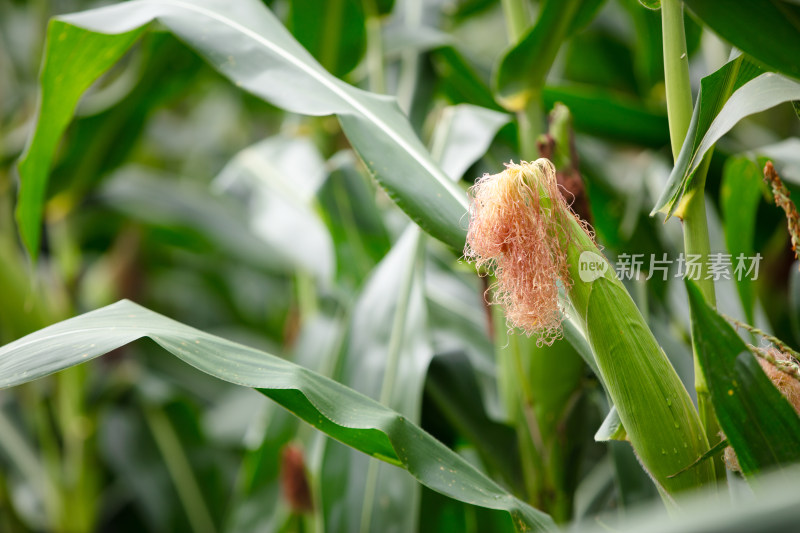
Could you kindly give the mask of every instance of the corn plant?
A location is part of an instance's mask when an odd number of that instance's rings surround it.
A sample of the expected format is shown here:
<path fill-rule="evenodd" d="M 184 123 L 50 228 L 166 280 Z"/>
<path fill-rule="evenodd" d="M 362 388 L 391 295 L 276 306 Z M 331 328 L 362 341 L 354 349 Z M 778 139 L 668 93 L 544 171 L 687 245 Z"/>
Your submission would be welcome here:
<path fill-rule="evenodd" d="M 1 89 L 13 95 L 1 110 L 0 338 L 0 496 L 2 531 L 333 531 L 595 531 L 612 521 L 618 530 L 711 531 L 785 530 L 798 522 L 797 464 L 800 454 L 800 271 L 797 260 L 800 225 L 796 206 L 800 86 L 800 7 L 795 2 L 762 0 L 725 5 L 705 0 L 386 1 L 131 0 L 55 17 L 23 47 L 20 28 L 43 28 L 47 9 L 11 3 L 2 7 Z M 666 265 L 679 256 L 677 274 Z"/>

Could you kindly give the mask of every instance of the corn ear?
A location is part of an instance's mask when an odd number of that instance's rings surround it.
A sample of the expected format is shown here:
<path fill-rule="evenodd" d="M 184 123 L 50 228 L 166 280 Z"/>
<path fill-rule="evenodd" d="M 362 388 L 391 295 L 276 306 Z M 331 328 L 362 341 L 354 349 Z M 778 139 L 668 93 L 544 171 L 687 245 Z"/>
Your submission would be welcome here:
<path fill-rule="evenodd" d="M 568 294 L 586 333 L 604 382 L 636 454 L 663 493 L 670 494 L 711 483 L 714 479 L 713 463 L 705 462 L 675 477 L 669 477 L 692 463 L 710 448 L 696 410 L 686 389 L 613 269 L 576 219 L 571 217 L 564 236 L 568 249 L 567 267 L 572 281 Z M 582 280 L 580 268 L 589 258 L 605 261 L 607 266 L 602 276 L 587 282 Z"/>
<path fill-rule="evenodd" d="M 675 477 L 670 476 L 682 470 L 708 451 L 709 445 L 697 412 L 686 389 L 613 269 L 598 249 L 583 223 L 574 216 L 558 193 L 553 194 L 555 172 L 549 160 L 540 159 L 536 162 L 510 166 L 504 173 L 484 178 L 475 187 L 494 178 L 518 183 L 520 205 L 543 210 L 536 220 L 559 220 L 545 232 L 554 240 L 546 245 L 565 251 L 565 265 L 548 269 L 557 273 L 585 331 L 603 381 L 636 454 L 667 501 L 678 492 L 714 482 L 713 464 L 705 461 Z M 502 235 L 503 252 L 520 256 L 512 248 L 516 246 L 542 247 L 540 242 L 525 243 L 525 235 Z M 513 220 L 496 224 L 506 234 L 510 228 L 526 226 Z M 488 211 L 487 198 L 476 195 L 476 200 L 484 203 L 476 208 Z M 518 209 L 492 206 L 493 212 L 518 212 Z M 503 266 L 508 257 L 484 258 Z M 475 249 L 469 249 L 467 256 L 475 257 Z M 537 324 L 536 317 L 530 317 L 530 324 Z M 540 231 L 534 238 L 542 239 Z M 534 264 L 531 269 L 541 268 Z"/>

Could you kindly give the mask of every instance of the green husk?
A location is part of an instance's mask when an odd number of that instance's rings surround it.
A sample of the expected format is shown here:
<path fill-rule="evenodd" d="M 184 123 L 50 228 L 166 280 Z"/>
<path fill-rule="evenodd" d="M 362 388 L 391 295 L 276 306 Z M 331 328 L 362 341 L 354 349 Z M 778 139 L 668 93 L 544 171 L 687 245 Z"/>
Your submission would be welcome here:
<path fill-rule="evenodd" d="M 602 257 L 599 250 L 588 236 L 580 223 L 572 217 L 564 235 L 568 248 L 568 267 L 572 282 L 568 295 L 583 324 L 608 393 L 611 397 L 630 441 L 639 459 L 664 494 L 671 495 L 682 490 L 698 487 L 714 480 L 713 464 L 704 463 L 676 478 L 667 477 L 690 464 L 709 450 L 709 446 L 697 412 L 685 387 L 648 327 L 635 304 L 610 265 L 603 276 L 589 282 L 580 279 L 580 255 L 587 251 Z"/>
<path fill-rule="evenodd" d="M 566 265 L 544 265 L 540 268 L 556 271 L 586 333 L 604 383 L 637 456 L 656 484 L 665 500 L 671 502 L 676 493 L 712 482 L 714 478 L 714 466 L 707 461 L 676 477 L 668 477 L 693 463 L 710 449 L 697 412 L 686 389 L 608 261 L 604 258 L 584 226 L 566 206 L 562 198 L 552 198 L 555 171 L 548 160 L 540 159 L 536 162 L 510 166 L 505 173 L 483 179 L 476 187 L 493 178 L 521 181 L 519 202 L 533 209 L 541 209 L 544 214 L 539 220 L 558 220 L 557 224 L 544 232 L 554 239 L 547 247 L 566 251 Z M 582 253 L 600 267 L 595 279 L 581 280 Z M 501 213 L 515 211 L 503 205 L 492 206 L 489 199 L 480 196 L 478 191 L 475 195 L 481 209 Z M 525 236 L 502 236 L 506 244 L 503 253 L 523 253 L 510 248 L 525 244 Z M 503 220 L 497 226 L 507 231 L 508 227 L 525 227 L 524 223 Z M 508 257 L 491 259 L 502 266 Z M 539 248 L 543 243 L 529 242 L 529 248 Z M 475 258 L 476 252 L 472 247 L 468 252 Z M 531 265 L 531 269 L 539 269 L 540 265 Z"/>

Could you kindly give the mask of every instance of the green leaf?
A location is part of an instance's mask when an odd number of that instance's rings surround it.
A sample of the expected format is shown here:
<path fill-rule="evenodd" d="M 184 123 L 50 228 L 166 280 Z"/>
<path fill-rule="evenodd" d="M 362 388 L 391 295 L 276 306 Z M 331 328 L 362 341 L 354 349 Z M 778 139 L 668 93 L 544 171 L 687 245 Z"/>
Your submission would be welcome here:
<path fill-rule="evenodd" d="M 57 141 L 68 121 L 74 105 L 66 105 L 60 95 L 64 92 L 76 100 L 94 78 L 109 68 L 122 53 L 127 50 L 150 22 L 157 20 L 238 86 L 287 111 L 311 115 L 337 115 L 349 140 L 370 171 L 402 209 L 427 232 L 456 249 L 462 249 L 466 233 L 460 222 L 467 208 L 466 194 L 441 171 L 427 152 L 393 98 L 372 94 L 348 85 L 325 71 L 288 32 L 264 5 L 256 0 L 238 0 L 228 3 L 205 0 L 190 3 L 177 0 L 167 0 L 157 3 L 140 0 L 61 17 L 51 24 L 45 62 L 39 124 L 26 156 L 20 166 L 22 195 L 18 215 L 28 249 L 33 253 L 39 242 L 41 210 L 50 162 Z M 119 51 L 114 57 L 98 53 L 98 48 Z"/>
<path fill-rule="evenodd" d="M 756 101 L 745 102 L 740 95 L 732 106 L 726 103 L 734 92 L 753 80 L 761 73 L 761 69 L 743 56 L 739 55 L 712 74 L 701 80 L 700 89 L 694 109 L 688 132 L 667 184 L 651 213 L 662 212 L 669 218 L 676 209 L 681 195 L 687 191 L 691 175 L 699 165 L 708 149 L 737 122 L 747 114 L 738 116 L 739 112 L 749 105 L 755 105 Z M 723 131 L 724 125 L 737 116 L 739 117 Z M 764 108 L 773 107 L 777 102 Z"/>
<path fill-rule="evenodd" d="M 545 86 L 542 91 L 542 99 L 546 108 L 551 110 L 558 101 L 564 104 L 572 111 L 576 130 L 598 136 L 647 146 L 660 147 L 669 143 L 668 125 L 666 112 L 648 108 L 632 98 L 626 98 L 600 87 L 584 86 Z M 451 46 L 433 52 L 432 57 L 438 75 L 442 80 L 443 88 L 451 102 L 476 104 L 486 108 L 499 109 L 486 83 L 472 65 Z"/>
<path fill-rule="evenodd" d="M 783 103 L 789 102 L 800 97 L 800 82 L 795 81 L 773 73 L 764 73 L 735 91 L 703 136 L 701 141 L 694 152 L 692 160 L 687 172 L 691 174 L 698 167 L 703 156 L 723 135 L 729 131 L 742 119 L 753 114 L 761 112 Z"/>
<path fill-rule="evenodd" d="M 750 0 L 742 2 L 720 2 L 712 0 L 685 0 L 686 6 L 704 23 L 725 40 L 771 69 L 800 79 L 800 38 L 800 7 L 796 3 L 777 0 Z"/>
<path fill-rule="evenodd" d="M 164 409 L 156 407 L 146 406 L 144 410 L 144 417 L 157 446 L 165 467 L 169 474 L 191 528 L 193 532 L 215 533 L 217 529 L 208 505 L 204 497 L 202 488 L 209 489 L 208 484 L 201 487 L 196 470 L 192 468 L 187 455 L 188 446 L 183 443 L 179 434 Z M 194 443 L 200 441 L 198 431 L 193 436 L 191 431 L 186 431 L 197 419 L 193 417 L 188 417 L 188 424 L 183 424 L 183 440 L 190 440 Z"/>
<path fill-rule="evenodd" d="M 441 81 L 443 91 L 452 103 L 467 103 L 495 110 L 503 110 L 496 102 L 485 78 L 456 48 L 450 46 L 433 51 L 431 55 L 432 61 L 438 77 Z"/>
<path fill-rule="evenodd" d="M 557 101 L 565 104 L 573 114 L 575 130 L 607 139 L 614 139 L 652 147 L 660 147 L 669 142 L 667 117 L 665 113 L 651 110 L 631 98 L 625 98 L 599 87 L 569 86 L 548 86 L 543 89 L 543 98 L 546 108 L 551 109 Z"/>
<path fill-rule="evenodd" d="M 509 115 L 481 107 L 468 104 L 462 104 L 444 108 L 433 135 L 431 152 L 440 164 L 445 173 L 454 181 L 458 182 L 472 164 L 479 159 L 488 150 L 489 146 L 499 130 L 511 120 Z"/>
<path fill-rule="evenodd" d="M 618 488 L 620 504 L 624 509 L 632 509 L 646 502 L 659 499 L 658 490 L 646 470 L 642 468 L 639 460 L 632 446 L 628 442 L 608 441 L 614 466 L 615 474 L 615 483 Z"/>
<path fill-rule="evenodd" d="M 746 345 L 729 324 L 707 305 L 698 287 L 693 281 L 687 280 L 687 287 L 693 319 L 692 334 L 699 361 L 705 375 L 714 408 L 721 427 L 737 455 L 743 474 L 750 476 L 768 469 L 800 461 L 800 418 L 784 396 L 776 389 Z"/>
<path fill-rule="evenodd" d="M 652 10 L 656 10 L 660 9 L 661 5 L 661 1 L 659 0 L 639 0 L 639 3 L 643 6 L 647 8 Z"/>
<path fill-rule="evenodd" d="M 458 533 L 488 531 L 495 533 L 509 533 L 515 531 L 514 526 L 507 516 L 497 513 L 478 510 L 456 501 L 424 488 L 422 495 L 418 533 Z"/>
<path fill-rule="evenodd" d="M 311 442 L 305 450 L 310 450 L 314 444 L 313 437 L 322 437 L 318 434 L 306 435 L 301 430 L 301 422 L 289 412 L 268 401 L 259 415 L 265 424 L 259 433 L 260 447 L 246 451 L 237 475 L 239 481 L 230 500 L 232 508 L 228 513 L 225 530 L 239 532 L 274 531 L 279 528 L 275 522 L 290 512 L 288 503 L 280 495 L 280 477 L 283 448 L 295 439 L 305 443 Z M 322 313 L 318 313 L 302 322 L 300 334 L 292 350 L 292 360 L 308 368 L 317 368 L 319 373 L 326 375 L 341 346 L 341 330 L 344 321 L 338 317 L 329 317 Z M 253 442 L 253 433 L 250 427 L 244 441 Z M 252 391 L 238 389 L 246 394 Z M 248 402 L 252 409 L 253 403 L 251 398 Z"/>
<path fill-rule="evenodd" d="M 390 249 L 391 243 L 382 217 L 382 213 L 375 201 L 375 184 L 365 173 L 359 171 L 357 158 L 348 150 L 337 153 L 328 162 L 331 172 L 316 197 L 321 207 L 321 215 L 325 220 L 334 243 L 337 280 L 344 287 L 358 287 L 363 284 L 372 269 Z"/>
<path fill-rule="evenodd" d="M 562 77 L 575 85 L 591 85 L 603 87 L 611 92 L 639 96 L 634 64 L 635 48 L 620 40 L 617 32 L 609 29 L 591 29 L 573 36 L 565 46 Z M 642 10 L 637 6 L 636 10 L 649 14 L 646 10 Z"/>
<path fill-rule="evenodd" d="M 59 293 L 59 288 L 51 283 L 44 283 L 42 277 L 35 278 L 37 283 L 31 283 L 31 275 L 26 259 L 19 249 L 13 232 L 0 232 L 0 292 L 3 302 L 0 306 L 0 342 L 7 342 L 38 329 L 58 318 L 59 305 L 53 295 Z M 7 228 L 12 227 L 10 212 L 6 223 Z"/>
<path fill-rule="evenodd" d="M 520 41 L 505 52 L 499 62 L 494 75 L 493 86 L 498 101 L 507 109 L 513 111 L 522 111 L 541 88 L 566 34 L 589 21 L 602 4 L 602 0 L 550 0 L 543 3 L 536 23 Z"/>
<path fill-rule="evenodd" d="M 579 323 L 569 312 L 563 323 L 564 337 L 592 370 L 595 375 L 602 381 L 602 377 L 584 331 L 580 327 Z"/>
<path fill-rule="evenodd" d="M 36 126 L 19 163 L 19 171 L 22 181 L 19 191 L 16 215 L 22 240 L 34 260 L 38 256 L 43 208 L 49 171 L 61 136 L 65 130 L 84 91 L 105 72 L 116 63 L 142 34 L 144 27 L 127 28 L 111 35 L 85 31 L 58 20 L 52 20 L 48 27 L 47 45 L 40 75 L 40 88 Z"/>
<path fill-rule="evenodd" d="M 84 362 L 146 336 L 192 366 L 215 377 L 238 385 L 255 388 L 319 430 L 359 451 L 406 469 L 421 483 L 445 495 L 475 505 L 509 512 L 520 530 L 555 530 L 549 517 L 512 496 L 456 454 L 400 414 L 345 386 L 283 359 L 200 331 L 158 314 L 127 300 L 53 325 L 0 348 L 0 388 L 12 387 Z"/>
<path fill-rule="evenodd" d="M 635 71 L 640 88 L 640 93 L 645 96 L 652 95 L 657 85 L 664 82 L 664 68 L 662 42 L 661 14 L 654 10 L 642 9 L 642 4 L 637 0 L 623 0 L 622 6 L 628 14 L 635 31 L 635 39 L 632 43 L 632 51 Z M 660 0 L 657 2 L 660 9 Z"/>
<path fill-rule="evenodd" d="M 593 438 L 599 442 L 604 442 L 613 440 L 622 441 L 627 441 L 627 434 L 619 417 L 616 407 L 612 406 L 608 414 Z"/>
<path fill-rule="evenodd" d="M 109 180 L 99 191 L 99 198 L 103 203 L 133 219 L 155 227 L 162 227 L 180 234 L 186 249 L 194 249 L 200 253 L 207 253 L 213 250 L 219 250 L 227 257 L 275 273 L 290 273 L 296 262 L 286 249 L 254 232 L 239 206 L 228 198 L 212 195 L 206 187 L 143 167 L 127 166 L 114 173 Z"/>
<path fill-rule="evenodd" d="M 334 251 L 330 233 L 315 208 L 315 197 L 326 176 L 325 162 L 313 142 L 307 137 L 275 135 L 240 151 L 225 166 L 214 181 L 213 188 L 240 199 L 239 211 L 246 213 L 249 230 L 275 250 L 283 262 L 314 275 L 319 280 L 331 279 L 334 268 Z M 210 225 L 216 224 L 215 217 L 206 217 Z"/>
<path fill-rule="evenodd" d="M 433 352 L 429 336 L 424 294 L 423 261 L 426 240 L 417 227 L 408 227 L 398 242 L 372 273 L 355 307 L 339 381 L 393 408 L 414 423 L 419 423 L 425 378 Z M 386 465 L 375 464 L 363 456 L 336 446 L 327 446 L 324 454 L 321 485 L 327 531 L 416 531 L 418 520 L 419 486 L 398 470 Z M 499 128 L 510 119 L 504 114 L 470 105 L 446 108 L 435 130 L 432 153 L 452 180 L 457 181 L 469 166 L 484 153 Z"/>
<path fill-rule="evenodd" d="M 740 157 L 727 159 L 723 172 L 723 178 L 720 193 L 721 210 L 725 220 L 725 237 L 727 248 L 734 261 L 740 254 L 746 257 L 754 257 L 754 241 L 756 225 L 756 216 L 761 197 L 763 175 L 757 165 L 749 157 Z M 753 280 L 746 277 L 737 277 L 736 284 L 748 324 L 754 322 L 755 297 Z"/>
<path fill-rule="evenodd" d="M 127 406 L 116 405 L 104 410 L 98 420 L 97 437 L 99 445 L 99 450 L 111 475 L 119 479 L 127 479 L 126 490 L 128 497 L 136 500 L 138 512 L 149 529 L 168 528 L 178 520 L 187 526 L 183 511 L 164 467 L 164 461 L 150 434 L 139 405 Z"/>
<path fill-rule="evenodd" d="M 42 509 L 47 504 L 58 500 L 58 489 L 53 479 L 48 476 L 47 469 L 42 457 L 37 453 L 35 442 L 26 435 L 6 412 L 6 408 L 0 408 L 0 450 L 4 459 L 8 460 L 12 468 L 6 469 L 6 476 L 19 476 L 32 491 L 34 499 L 32 509 Z M 39 514 L 31 517 L 36 526 L 42 529 L 47 528 L 47 521 L 45 516 Z"/>
<path fill-rule="evenodd" d="M 601 520 L 593 516 L 582 524 L 577 524 L 574 529 L 583 533 L 607 533 L 611 531 L 619 533 L 639 533 L 645 531 L 649 533 L 750 533 L 756 531 L 760 533 L 781 533 L 795 530 L 800 519 L 800 508 L 796 488 L 800 469 L 796 467 L 787 472 L 778 472 L 761 477 L 758 487 L 753 487 L 753 494 L 748 493 L 746 498 L 722 496 L 718 488 L 710 487 L 681 501 L 681 512 L 671 512 L 660 503 L 649 504 L 631 512 L 619 513 L 618 521 L 608 514 Z"/>
<path fill-rule="evenodd" d="M 703 462 L 708 460 L 712 458 L 716 455 L 722 452 L 728 445 L 727 439 L 723 439 L 715 445 L 709 450 L 692 463 L 669 477 L 673 477 L 677 476 Z"/>
<path fill-rule="evenodd" d="M 747 155 L 761 163 L 762 158 L 766 158 L 772 160 L 779 171 L 781 179 L 785 182 L 800 186 L 800 138 L 792 137 L 773 144 L 757 148 L 748 152 Z"/>
<path fill-rule="evenodd" d="M 497 376 L 493 345 L 490 339 L 489 320 L 483 296 L 483 284 L 469 271 L 453 272 L 452 255 L 434 247 L 429 247 L 425 276 L 426 282 L 425 292 L 431 337 L 435 352 L 440 355 L 462 353 L 468 358 L 478 384 L 477 392 L 473 391 L 484 400 L 484 408 L 491 419 L 500 420 L 504 418 L 503 409 L 499 402 Z"/>
<path fill-rule="evenodd" d="M 426 393 L 436 405 L 438 411 L 457 432 L 474 446 L 483 463 L 490 471 L 499 473 L 508 485 L 514 487 L 519 491 L 523 490 L 516 432 L 508 426 L 492 420 L 485 411 L 484 402 L 469 359 L 462 353 L 449 353 L 436 356 L 432 361 L 425 385 Z"/>
<path fill-rule="evenodd" d="M 325 69 L 337 76 L 342 76 L 354 68 L 364 54 L 366 43 L 365 20 L 361 0 L 331 0 L 324 2 L 312 0 L 291 0 L 290 5 L 289 24 L 293 35 L 320 63 Z"/>

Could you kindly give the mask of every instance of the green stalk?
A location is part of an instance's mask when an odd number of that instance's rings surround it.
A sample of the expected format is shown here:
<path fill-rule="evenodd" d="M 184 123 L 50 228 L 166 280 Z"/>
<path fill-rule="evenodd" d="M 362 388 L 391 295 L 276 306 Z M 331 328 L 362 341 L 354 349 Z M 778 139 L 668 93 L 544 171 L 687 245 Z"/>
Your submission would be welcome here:
<path fill-rule="evenodd" d="M 709 305 L 716 307 L 715 287 L 713 281 L 705 278 L 708 270 L 708 259 L 710 255 L 710 245 L 704 196 L 705 179 L 710 160 L 709 156 L 703 160 L 694 177 L 693 188 L 684 195 L 685 206 L 683 224 L 684 246 L 687 256 L 694 254 L 701 256 L 701 279 L 697 280 L 698 286 Z M 708 442 L 713 445 L 721 440 L 721 428 L 717 420 L 707 383 L 699 359 L 693 337 L 693 361 L 698 408 Z M 726 468 L 722 452 L 713 457 L 716 481 L 724 481 L 726 477 Z"/>
<path fill-rule="evenodd" d="M 538 508 L 543 508 L 542 494 L 545 490 L 544 462 L 542 458 L 541 434 L 537 419 L 534 415 L 534 400 L 533 393 L 527 380 L 528 373 L 523 360 L 523 352 L 530 354 L 535 348 L 535 339 L 515 334 L 508 334 L 508 328 L 503 310 L 498 306 L 493 306 L 492 311 L 495 335 L 494 343 L 499 373 L 499 385 L 508 418 L 517 430 L 517 439 L 520 452 L 520 458 L 527 502 Z"/>
<path fill-rule="evenodd" d="M 538 156 L 537 140 L 544 131 L 544 118 L 542 94 L 547 75 L 566 36 L 581 2 L 580 0 L 556 0 L 543 6 L 536 24 L 536 30 L 541 37 L 540 42 L 544 44 L 538 50 L 537 61 L 529 81 L 529 85 L 525 89 L 527 94 L 525 107 L 517 113 L 519 128 L 520 159 L 534 161 Z M 511 44 L 519 43 L 527 30 L 529 19 L 525 0 L 503 0 L 503 9 Z"/>
<path fill-rule="evenodd" d="M 523 472 L 523 479 L 527 494 L 527 500 L 535 506 L 541 507 L 539 495 L 542 491 L 543 481 L 543 464 L 535 437 L 539 432 L 538 425 L 531 428 L 531 422 L 535 423 L 535 417 L 526 417 L 526 410 L 532 409 L 533 401 L 526 379 L 526 373 L 520 371 L 521 357 L 521 350 L 530 348 L 530 340 L 508 334 L 505 318 L 499 308 L 494 308 L 493 315 L 495 337 L 494 341 L 496 358 L 500 373 L 499 384 L 509 418 L 516 428 Z M 523 111 L 517 113 L 520 144 L 520 158 L 535 158 L 536 150 L 535 142 L 542 127 L 541 110 L 537 118 L 536 108 L 542 105 L 539 97 L 532 98 Z M 529 28 L 530 17 L 526 0 L 501 0 L 510 44 L 517 44 Z"/>
<path fill-rule="evenodd" d="M 683 6 L 681 0 L 662 0 L 662 25 L 668 116 L 673 157 L 677 160 L 688 130 L 692 113 L 692 102 L 683 18 Z M 706 279 L 710 249 L 704 194 L 705 179 L 710 160 L 708 155 L 696 172 L 690 190 L 686 192 L 683 201 L 683 218 L 684 250 L 687 255 L 699 255 L 702 267 L 698 284 L 709 305 L 716 306 L 714 282 Z M 695 386 L 697 394 L 699 412 L 709 443 L 716 443 L 719 439 L 720 428 L 716 418 L 704 375 L 700 366 L 696 351 L 693 346 L 694 358 Z M 713 462 L 717 480 L 724 479 L 725 469 L 722 455 L 718 453 Z"/>
<path fill-rule="evenodd" d="M 399 105 L 407 115 L 411 114 L 414 93 L 417 85 L 420 58 L 418 50 L 404 50 L 401 57 L 400 72 L 397 90 L 397 97 Z M 422 24 L 423 12 L 423 7 L 422 0 L 406 0 L 404 4 L 405 26 L 412 30 L 419 28 Z"/>
<path fill-rule="evenodd" d="M 520 159 L 525 160 L 532 161 L 538 158 L 539 151 L 538 150 L 537 140 L 544 131 L 544 117 L 543 106 L 541 98 L 541 90 L 532 91 L 532 96 L 525 109 L 517 114 L 519 127 Z"/>
<path fill-rule="evenodd" d="M 204 500 L 200 485 L 195 475 L 176 432 L 163 410 L 156 408 L 145 408 L 143 413 L 167 467 L 187 516 L 193 533 L 216 533 L 216 527 Z"/>
<path fill-rule="evenodd" d="M 524 110 L 517 112 L 520 158 L 534 160 L 537 153 L 536 140 L 541 132 L 543 127 L 541 91 L 532 95 Z M 516 44 L 521 40 L 528 28 L 530 18 L 526 2 L 522 0 L 501 0 L 510 44 Z"/>
<path fill-rule="evenodd" d="M 411 290 L 415 275 L 422 267 L 422 262 L 425 245 L 425 239 L 420 229 L 416 227 L 413 263 L 405 272 L 399 288 L 399 298 L 395 309 L 386 362 L 379 401 L 385 405 L 391 405 L 400 359 L 400 355 L 404 342 L 406 323 L 411 296 Z M 366 533 L 370 530 L 378 472 L 379 461 L 370 458 L 365 484 L 365 494 L 360 524 L 360 533 Z"/>
<path fill-rule="evenodd" d="M 62 441 L 63 471 L 63 486 L 65 505 L 69 510 L 65 517 L 69 531 L 76 533 L 94 531 L 97 512 L 97 495 L 95 479 L 93 475 L 93 466 L 90 462 L 91 454 L 89 442 L 90 421 L 85 412 L 84 394 L 86 389 L 87 366 L 79 366 L 60 373 L 56 376 L 57 388 L 57 405 L 58 419 Z"/>
<path fill-rule="evenodd" d="M 375 0 L 361 0 L 366 18 L 366 29 L 367 39 L 366 62 L 369 85 L 369 91 L 382 94 L 386 92 L 384 65 L 383 60 L 383 50 L 381 30 L 381 20 L 376 5 Z"/>
<path fill-rule="evenodd" d="M 518 43 L 528 28 L 529 18 L 529 14 L 525 0 L 502 0 L 502 6 L 510 39 L 509 40 L 511 44 Z"/>
<path fill-rule="evenodd" d="M 692 113 L 692 100 L 688 66 L 688 58 L 683 20 L 683 6 L 681 0 L 662 0 L 662 29 L 665 72 L 665 82 L 668 117 L 673 158 L 677 160 L 681 148 L 690 124 Z"/>

